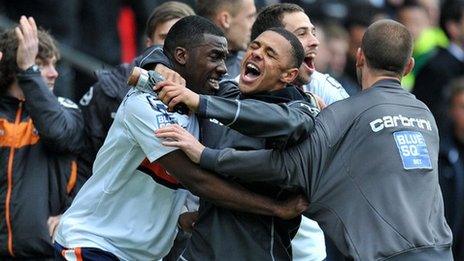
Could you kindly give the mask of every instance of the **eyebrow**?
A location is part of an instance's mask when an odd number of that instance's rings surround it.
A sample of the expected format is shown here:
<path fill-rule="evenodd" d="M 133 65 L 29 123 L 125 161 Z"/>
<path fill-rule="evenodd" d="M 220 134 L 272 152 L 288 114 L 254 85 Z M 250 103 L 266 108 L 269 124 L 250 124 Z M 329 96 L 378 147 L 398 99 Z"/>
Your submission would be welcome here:
<path fill-rule="evenodd" d="M 272 55 L 279 56 L 279 55 L 272 47 L 268 46 L 267 46 L 267 50 L 268 50 L 274 54 Z"/>
<path fill-rule="evenodd" d="M 279 55 L 275 50 L 275 49 L 268 45 L 265 46 L 265 51 L 269 51 L 273 53 L 273 55 L 279 56 Z M 253 44 L 253 43 L 258 45 L 260 49 L 263 46 L 262 43 L 256 40 L 254 40 L 249 44 Z"/>
<path fill-rule="evenodd" d="M 295 32 L 299 30 L 308 30 L 308 31 L 312 29 L 307 26 L 303 26 L 298 28 L 292 31 Z"/>
<path fill-rule="evenodd" d="M 219 49 L 214 49 L 209 53 L 225 57 L 227 56 L 228 52 L 227 50 Z"/>

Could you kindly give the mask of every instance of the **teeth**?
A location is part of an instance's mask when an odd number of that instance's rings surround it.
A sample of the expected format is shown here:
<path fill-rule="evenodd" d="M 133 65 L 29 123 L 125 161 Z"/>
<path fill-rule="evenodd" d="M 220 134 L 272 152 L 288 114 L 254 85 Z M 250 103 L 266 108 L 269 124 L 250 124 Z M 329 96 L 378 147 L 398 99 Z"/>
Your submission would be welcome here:
<path fill-rule="evenodd" d="M 255 65 L 251 63 L 247 63 L 247 65 L 246 65 L 248 69 L 252 69 L 255 70 L 259 72 L 259 70 Z"/>
<path fill-rule="evenodd" d="M 214 89 L 219 89 L 219 80 L 213 79 L 208 79 L 209 83 L 211 84 Z"/>

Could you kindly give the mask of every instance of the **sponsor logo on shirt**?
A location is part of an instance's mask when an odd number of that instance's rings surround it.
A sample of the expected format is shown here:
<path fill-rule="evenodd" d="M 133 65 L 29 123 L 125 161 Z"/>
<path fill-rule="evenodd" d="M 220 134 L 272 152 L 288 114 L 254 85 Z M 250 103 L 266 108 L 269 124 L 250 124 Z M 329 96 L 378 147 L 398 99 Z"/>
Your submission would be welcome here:
<path fill-rule="evenodd" d="M 157 115 L 156 118 L 159 128 L 161 128 L 169 125 L 172 124 L 176 123 L 169 115 L 165 114 L 160 114 L 162 115 Z"/>
<path fill-rule="evenodd" d="M 417 128 L 431 131 L 432 130 L 430 121 L 425 119 L 415 118 L 411 118 L 400 115 L 395 116 L 383 116 L 382 118 L 378 118 L 370 122 L 370 126 L 373 132 L 377 132 L 382 130 L 385 128 L 391 128 L 399 126 L 410 127 L 417 127 Z"/>
<path fill-rule="evenodd" d="M 404 169 L 408 170 L 415 169 L 432 169 L 431 161 L 429 155 L 427 147 L 424 139 L 422 133 L 415 131 L 398 131 L 393 134 L 403 165 Z"/>

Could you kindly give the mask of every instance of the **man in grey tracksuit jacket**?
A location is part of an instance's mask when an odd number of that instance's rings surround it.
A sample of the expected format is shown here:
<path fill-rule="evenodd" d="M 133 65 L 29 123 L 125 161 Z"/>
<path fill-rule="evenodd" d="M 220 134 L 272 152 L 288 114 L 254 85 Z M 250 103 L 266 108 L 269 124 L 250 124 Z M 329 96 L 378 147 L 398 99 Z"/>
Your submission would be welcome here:
<path fill-rule="evenodd" d="M 358 67 L 364 91 L 359 94 L 330 105 L 318 115 L 314 122 L 314 132 L 304 141 L 288 149 L 278 150 L 237 151 L 229 148 L 222 150 L 204 149 L 200 161 L 201 166 L 219 173 L 250 181 L 273 182 L 277 184 L 302 187 L 310 202 L 310 207 L 305 214 L 319 223 L 322 228 L 346 257 L 358 260 L 452 260 L 451 249 L 452 235 L 443 215 L 443 202 L 438 180 L 438 133 L 435 121 L 428 108 L 400 86 L 400 77 L 412 69 L 414 62 L 410 57 L 412 46 L 410 35 L 403 26 L 390 20 L 385 20 L 374 23 L 367 29 L 362 46 L 358 53 Z M 240 129 L 253 113 L 255 118 L 268 117 L 274 105 L 262 103 L 239 103 L 213 97 L 201 96 L 198 108 L 199 114 L 214 118 L 226 124 L 233 120 L 231 128 Z M 382 62 L 389 63 L 385 67 Z"/>
<path fill-rule="evenodd" d="M 414 260 L 438 260 L 450 253 L 451 235 L 443 215 L 443 202 L 437 179 L 438 134 L 434 119 L 424 104 L 402 89 L 398 81 L 385 80 L 378 83 L 371 89 L 346 100 L 335 103 L 322 111 L 316 119 L 315 131 L 308 139 L 286 151 L 261 150 L 244 152 L 231 149 L 219 150 L 205 149 L 201 158 L 201 166 L 219 173 L 237 177 L 249 181 L 275 182 L 279 184 L 298 185 L 304 188 L 311 203 L 306 215 L 317 221 L 344 254 L 356 259 L 369 260 L 397 256 L 398 260 L 414 255 L 421 255 Z M 208 109 L 214 109 L 217 114 L 227 111 L 236 111 L 235 103 L 218 102 L 210 96 L 200 102 Z M 418 156 L 406 156 L 416 151 L 420 151 Z M 240 127 L 241 113 L 235 125 Z M 414 164 L 415 159 L 423 162 Z"/>

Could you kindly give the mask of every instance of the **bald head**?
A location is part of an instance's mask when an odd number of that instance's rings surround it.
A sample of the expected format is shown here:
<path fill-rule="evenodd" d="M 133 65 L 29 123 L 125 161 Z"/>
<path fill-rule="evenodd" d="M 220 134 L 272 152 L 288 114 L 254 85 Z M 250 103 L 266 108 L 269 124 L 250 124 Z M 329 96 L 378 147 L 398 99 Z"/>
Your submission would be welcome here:
<path fill-rule="evenodd" d="M 413 44 L 412 36 L 405 26 L 392 20 L 379 20 L 368 27 L 362 39 L 361 50 L 363 51 L 368 67 L 372 69 L 383 71 L 386 75 L 398 77 L 401 77 L 405 69 L 412 54 Z"/>

